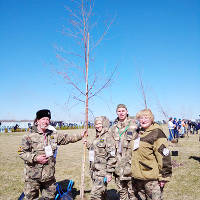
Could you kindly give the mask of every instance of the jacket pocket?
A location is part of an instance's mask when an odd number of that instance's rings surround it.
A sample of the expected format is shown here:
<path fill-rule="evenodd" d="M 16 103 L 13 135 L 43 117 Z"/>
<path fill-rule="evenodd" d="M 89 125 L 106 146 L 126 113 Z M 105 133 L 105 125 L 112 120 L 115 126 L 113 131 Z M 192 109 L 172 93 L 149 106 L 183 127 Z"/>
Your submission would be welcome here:
<path fill-rule="evenodd" d="M 153 168 L 144 163 L 140 161 L 138 162 L 142 165 L 142 169 L 145 170 L 152 170 Z"/>
<path fill-rule="evenodd" d="M 42 174 L 42 181 L 47 181 L 53 178 L 55 174 L 55 161 L 54 163 L 53 158 L 51 158 L 53 159 L 49 158 L 48 164 L 43 165 Z"/>
<path fill-rule="evenodd" d="M 99 163 L 95 163 L 94 166 L 94 170 L 97 171 L 106 171 L 106 164 Z"/>
<path fill-rule="evenodd" d="M 127 131 L 126 135 L 126 139 L 129 141 L 131 141 L 133 137 L 133 132 L 131 131 Z"/>
<path fill-rule="evenodd" d="M 97 148 L 104 148 L 105 150 L 106 145 L 104 140 L 101 139 L 97 144 L 96 143 Z"/>
<path fill-rule="evenodd" d="M 42 175 L 42 165 L 37 164 L 35 165 L 27 165 L 25 168 L 25 178 L 26 180 L 30 178 L 31 179 L 40 179 Z"/>
<path fill-rule="evenodd" d="M 106 152 L 106 145 L 104 141 L 101 142 L 101 141 L 97 143 L 95 150 L 95 157 L 101 156 L 99 157 L 105 157 L 107 153 Z M 95 159 L 96 161 L 96 158 Z"/>
<path fill-rule="evenodd" d="M 132 173 L 131 168 L 131 163 L 130 162 L 126 162 L 125 167 L 124 165 L 123 175 L 125 176 L 129 176 L 127 177 L 131 176 Z"/>

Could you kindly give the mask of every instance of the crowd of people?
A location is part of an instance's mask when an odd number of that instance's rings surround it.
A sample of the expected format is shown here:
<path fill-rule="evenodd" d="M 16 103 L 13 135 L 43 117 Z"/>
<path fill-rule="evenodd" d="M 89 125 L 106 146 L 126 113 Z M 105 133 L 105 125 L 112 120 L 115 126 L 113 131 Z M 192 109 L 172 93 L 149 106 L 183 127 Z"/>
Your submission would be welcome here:
<path fill-rule="evenodd" d="M 38 199 L 40 190 L 43 199 L 54 200 L 56 190 L 55 169 L 57 150 L 57 145 L 65 145 L 71 142 L 76 142 L 82 139 L 89 151 L 90 172 L 92 183 L 92 187 L 90 197 L 91 200 L 100 200 L 107 199 L 107 185 L 113 178 L 117 187 L 120 200 L 159 200 L 163 199 L 163 191 L 165 184 L 169 181 L 172 174 L 172 169 L 170 152 L 168 146 L 167 138 L 162 129 L 154 120 L 154 116 L 150 109 L 145 109 L 138 112 L 135 118 L 129 116 L 127 107 L 123 104 L 119 104 L 116 109 L 117 118 L 111 128 L 110 123 L 108 118 L 104 116 L 96 117 L 94 123 L 96 131 L 95 139 L 91 142 L 87 141 L 85 132 L 75 135 L 70 134 L 67 132 L 58 133 L 50 124 L 51 114 L 49 110 L 40 110 L 36 113 L 36 117 L 32 131 L 23 136 L 21 145 L 18 150 L 19 156 L 25 161 L 25 179 L 24 192 L 26 200 Z"/>
<path fill-rule="evenodd" d="M 198 134 L 198 130 L 200 129 L 200 122 L 196 122 L 193 120 L 181 119 L 177 120 L 177 118 L 174 118 L 170 117 L 168 122 L 169 134 L 168 140 L 170 141 L 175 138 L 184 137 L 190 133 L 191 134 Z"/>

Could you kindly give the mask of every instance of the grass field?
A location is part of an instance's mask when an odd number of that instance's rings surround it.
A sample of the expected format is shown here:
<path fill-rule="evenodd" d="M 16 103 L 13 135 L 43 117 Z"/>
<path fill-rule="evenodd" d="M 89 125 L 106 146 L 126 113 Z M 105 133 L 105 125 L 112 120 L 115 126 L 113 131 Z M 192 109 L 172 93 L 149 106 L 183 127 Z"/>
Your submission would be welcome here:
<path fill-rule="evenodd" d="M 173 165 L 173 175 L 170 182 L 166 185 L 164 192 L 164 200 L 196 200 L 200 199 L 200 144 L 198 135 L 189 135 L 189 138 L 185 138 L 179 139 L 179 143 L 173 149 L 179 151 L 179 156 L 172 157 Z M 21 142 L 22 136 L 25 133 L 8 133 L 10 134 L 1 133 L 0 136 L 0 200 L 13 200 L 17 199 L 23 190 L 23 171 L 24 165 L 23 161 L 19 158 L 17 152 L 18 146 Z M 80 181 L 81 170 L 82 150 L 83 152 L 82 142 L 78 142 L 73 144 L 69 144 L 65 146 L 60 146 L 58 152 L 56 167 L 56 177 L 57 181 L 68 179 L 73 179 L 75 182 L 74 188 L 78 189 L 77 190 L 77 198 L 78 196 Z M 91 181 L 89 176 L 88 161 L 86 166 L 85 185 L 85 194 L 89 197 L 91 186 Z M 113 180 L 108 186 L 110 194 L 114 192 L 116 188 Z M 91 129 L 89 132 L 89 141 L 93 138 L 95 132 Z M 81 130 L 69 131 L 73 134 Z M 166 134 L 168 133 L 166 127 L 164 127 Z"/>

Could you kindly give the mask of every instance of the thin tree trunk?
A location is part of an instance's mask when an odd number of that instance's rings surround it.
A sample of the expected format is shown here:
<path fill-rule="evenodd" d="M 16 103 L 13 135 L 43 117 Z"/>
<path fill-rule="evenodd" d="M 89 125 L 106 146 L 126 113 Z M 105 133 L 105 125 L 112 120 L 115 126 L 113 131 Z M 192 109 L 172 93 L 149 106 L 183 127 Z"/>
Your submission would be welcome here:
<path fill-rule="evenodd" d="M 85 47 L 85 59 L 86 75 L 86 99 L 85 104 L 86 102 L 85 107 L 85 134 L 87 137 L 88 129 L 88 75 L 89 59 L 89 33 L 87 33 L 87 39 Z M 86 144 L 84 144 L 83 149 L 83 155 L 82 166 L 81 183 L 80 196 L 82 200 L 83 200 L 84 196 L 84 190 L 85 170 L 86 154 Z"/>

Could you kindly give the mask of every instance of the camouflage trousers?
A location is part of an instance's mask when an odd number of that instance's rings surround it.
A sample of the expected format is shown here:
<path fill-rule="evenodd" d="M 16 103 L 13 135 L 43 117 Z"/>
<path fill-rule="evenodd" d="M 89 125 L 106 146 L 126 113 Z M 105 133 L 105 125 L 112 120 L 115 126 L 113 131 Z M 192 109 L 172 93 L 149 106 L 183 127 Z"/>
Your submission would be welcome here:
<path fill-rule="evenodd" d="M 95 177 L 95 179 L 92 179 L 93 184 L 91 192 L 91 200 L 105 200 L 106 198 L 107 183 L 106 185 L 103 180 L 105 178 L 103 177 Z"/>
<path fill-rule="evenodd" d="M 134 189 L 132 183 L 132 181 L 130 180 L 120 180 L 120 178 L 118 177 L 115 178 L 116 185 L 117 185 L 120 198 L 120 200 L 137 200 L 136 196 L 135 195 Z"/>
<path fill-rule="evenodd" d="M 136 195 L 140 200 L 163 200 L 162 196 L 162 192 L 160 187 L 158 181 L 153 181 L 137 180 L 133 179 L 133 188 L 135 189 Z"/>
<path fill-rule="evenodd" d="M 26 179 L 24 187 L 25 200 L 31 200 L 38 199 L 39 197 L 39 192 L 40 190 L 43 198 L 43 199 L 48 200 L 53 200 L 55 198 L 56 188 L 55 184 L 56 180 L 54 179 L 51 180 L 46 182 L 41 182 L 37 180 L 33 180 L 31 179 L 27 181 Z"/>

